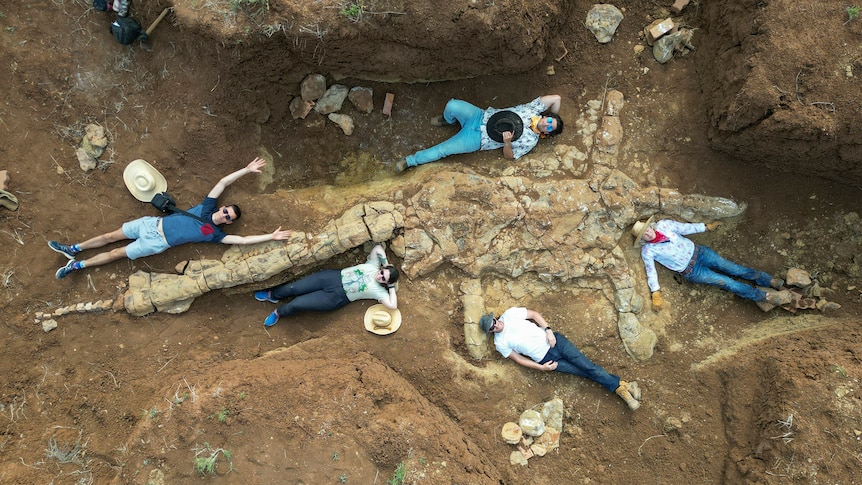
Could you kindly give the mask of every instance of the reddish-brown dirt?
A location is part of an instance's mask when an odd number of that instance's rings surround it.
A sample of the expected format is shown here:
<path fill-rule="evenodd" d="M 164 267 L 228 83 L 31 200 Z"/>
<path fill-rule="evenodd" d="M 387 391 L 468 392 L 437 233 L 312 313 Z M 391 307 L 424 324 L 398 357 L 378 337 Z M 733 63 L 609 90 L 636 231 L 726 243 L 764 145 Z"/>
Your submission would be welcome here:
<path fill-rule="evenodd" d="M 714 68 L 721 69 L 719 22 L 713 18 L 765 19 L 769 32 L 803 29 L 779 39 L 771 68 L 788 94 L 799 69 L 782 53 L 804 51 L 814 43 L 845 61 L 813 56 L 804 73 L 844 71 L 841 61 L 858 68 L 861 19 L 847 23 L 843 3 L 819 2 L 803 28 L 776 12 L 789 2 L 752 5 L 711 1 L 709 16 L 694 1 L 681 16 L 685 24 L 709 32 L 696 52 L 662 65 L 634 49 L 645 24 L 668 15 L 667 2 L 621 1 L 626 17 L 611 44 L 599 45 L 582 25 L 589 2 L 484 2 L 365 2 L 370 12 L 354 23 L 339 13 L 345 2 L 275 2 L 263 18 L 216 12 L 211 2 L 180 1 L 152 36 L 152 51 L 118 45 L 107 31 L 111 15 L 93 10 L 85 0 L 0 4 L 0 170 L 10 170 L 9 188 L 22 204 L 16 213 L 0 209 L 2 332 L 0 411 L 0 483 L 181 483 L 204 479 L 227 483 L 387 483 L 403 462 L 408 483 L 769 483 L 857 483 L 862 453 L 862 354 L 859 325 L 862 251 L 858 182 L 840 177 L 860 170 L 845 153 L 845 172 L 825 164 L 783 173 L 768 159 L 740 161 L 716 150 L 784 154 L 788 136 L 772 124 L 761 139 L 717 136 L 717 111 L 737 93 L 716 96 Z M 82 301 L 118 296 L 134 271 L 171 272 L 180 260 L 220 257 L 221 245 L 189 245 L 135 262 L 122 261 L 56 281 L 54 271 L 66 261 L 46 247 L 47 240 L 79 241 L 154 210 L 130 197 L 122 182 L 122 169 L 131 159 L 144 158 L 157 165 L 181 203 L 192 205 L 224 175 L 243 166 L 264 148 L 273 156 L 273 181 L 262 188 L 253 174 L 230 186 L 224 197 L 242 204 L 245 216 L 229 230 L 241 235 L 268 232 L 280 225 L 314 233 L 322 227 L 313 187 L 332 183 L 360 191 L 362 182 L 391 179 L 394 160 L 441 139 L 426 123 L 453 96 L 484 106 L 510 106 L 550 92 L 563 95 L 562 117 L 570 122 L 608 87 L 624 92 L 622 170 L 638 182 L 745 201 L 750 210 L 726 230 L 697 237 L 732 259 L 780 274 L 796 265 L 817 276 L 842 309 L 827 316 L 766 312 L 716 289 L 675 284 L 668 272 L 661 272 L 668 309 L 653 358 L 636 363 L 622 349 L 609 303 L 601 292 L 567 288 L 499 306 L 522 304 L 539 311 L 599 364 L 645 387 L 644 405 L 635 413 L 595 384 L 569 376 L 539 373 L 498 358 L 475 363 L 466 352 L 457 287 L 465 276 L 450 268 L 400 284 L 399 301 L 406 323 L 391 337 L 372 336 L 360 324 L 368 303 L 354 303 L 334 313 L 301 315 L 265 330 L 260 322 L 272 308 L 250 298 L 251 287 L 207 294 L 182 315 L 154 314 L 139 319 L 121 312 L 64 316 L 49 334 L 33 321 L 35 313 Z M 373 86 L 377 110 L 366 116 L 355 112 L 356 132 L 349 138 L 321 118 L 293 121 L 287 106 L 311 71 L 343 84 Z M 567 414 L 560 449 L 523 467 L 508 464 L 511 448 L 499 438 L 500 427 L 526 409 L 554 396 L 563 398 Z M 848 112 L 859 118 L 858 80 L 805 85 L 805 101 L 846 102 L 828 117 L 833 126 L 849 126 Z M 87 122 L 104 126 L 111 142 L 98 170 L 82 173 L 73 154 Z M 510 162 L 488 152 L 461 156 L 421 170 L 452 169 L 497 174 Z M 233 470 L 220 452 L 214 474 L 198 475 L 194 461 L 219 449 L 229 451 Z M 137 2 L 132 14 L 147 25 L 168 3 Z M 272 194 L 279 189 L 302 189 L 306 202 L 288 207 Z M 580 142 L 572 124 L 567 132 L 536 151 Z M 325 265 L 340 268 L 365 257 L 358 248 Z M 391 119 L 379 113 L 385 91 L 397 95 Z M 759 79 L 762 92 L 746 94 L 763 101 L 770 86 Z M 638 265 L 637 255 L 626 248 L 630 264 Z"/>

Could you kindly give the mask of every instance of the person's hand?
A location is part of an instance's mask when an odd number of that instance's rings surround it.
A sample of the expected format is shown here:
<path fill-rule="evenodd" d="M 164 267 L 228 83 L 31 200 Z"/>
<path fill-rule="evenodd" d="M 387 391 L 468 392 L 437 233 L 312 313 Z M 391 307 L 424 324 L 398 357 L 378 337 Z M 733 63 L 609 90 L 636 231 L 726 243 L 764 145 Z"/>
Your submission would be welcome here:
<path fill-rule="evenodd" d="M 557 364 L 558 365 L 556 361 L 549 361 L 541 365 L 541 370 L 546 371 L 553 371 L 557 368 Z"/>
<path fill-rule="evenodd" d="M 724 224 L 720 221 L 715 221 L 710 223 L 706 224 L 706 227 L 708 231 L 713 231 L 719 227 L 720 227 Z"/>
<path fill-rule="evenodd" d="M 511 143 L 514 136 L 514 133 L 510 131 L 506 131 L 502 133 L 503 142 L 506 143 Z"/>
<path fill-rule="evenodd" d="M 551 348 L 554 348 L 556 344 L 556 337 L 553 331 L 548 331 L 546 328 L 545 330 L 547 341 L 548 343 Z"/>
<path fill-rule="evenodd" d="M 651 298 L 652 307 L 653 311 L 657 312 L 661 310 L 665 307 L 665 303 L 661 296 L 660 290 L 652 293 Z"/>
<path fill-rule="evenodd" d="M 261 168 L 267 163 L 266 160 L 259 157 L 257 157 L 248 164 L 246 168 L 251 172 L 259 173 Z"/>
<path fill-rule="evenodd" d="M 285 240 L 289 238 L 293 231 L 289 230 L 284 230 L 286 231 L 281 230 L 281 226 L 280 226 L 271 234 L 274 240 Z"/>

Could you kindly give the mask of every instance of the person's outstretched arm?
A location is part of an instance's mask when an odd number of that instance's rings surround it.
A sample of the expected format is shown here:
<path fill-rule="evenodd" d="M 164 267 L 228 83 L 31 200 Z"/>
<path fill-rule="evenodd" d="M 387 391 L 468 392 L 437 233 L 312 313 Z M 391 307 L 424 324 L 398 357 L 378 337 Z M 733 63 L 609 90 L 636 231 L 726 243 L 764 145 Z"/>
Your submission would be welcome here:
<path fill-rule="evenodd" d="M 230 185 L 244 175 L 254 172 L 255 173 L 259 173 L 261 168 L 266 164 L 266 160 L 257 157 L 247 165 L 247 166 L 224 177 L 212 188 L 208 195 L 208 197 L 217 199 L 222 194 L 226 187 Z"/>
<path fill-rule="evenodd" d="M 260 235 L 248 236 L 227 235 L 220 241 L 222 244 L 239 245 L 246 245 L 253 244 L 275 240 L 285 240 L 289 238 L 292 232 L 289 230 L 282 230 L 279 226 L 273 233 Z"/>
<path fill-rule="evenodd" d="M 377 244 L 371 250 L 367 259 L 368 262 L 378 262 L 382 266 L 388 264 L 388 259 L 386 255 L 383 247 L 381 244 Z"/>
<path fill-rule="evenodd" d="M 561 96 L 557 95 L 545 95 L 540 98 L 541 102 L 545 105 L 550 112 L 557 114 L 561 106 Z"/>

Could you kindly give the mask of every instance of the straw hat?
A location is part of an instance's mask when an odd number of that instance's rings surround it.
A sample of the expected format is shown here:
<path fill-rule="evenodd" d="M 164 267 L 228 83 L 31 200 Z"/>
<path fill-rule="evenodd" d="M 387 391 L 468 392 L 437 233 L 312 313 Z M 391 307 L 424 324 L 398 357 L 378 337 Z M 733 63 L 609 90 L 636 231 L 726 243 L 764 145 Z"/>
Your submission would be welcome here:
<path fill-rule="evenodd" d="M 138 159 L 128 164 L 124 171 L 123 176 L 124 181 L 128 189 L 135 198 L 144 202 L 150 202 L 155 194 L 166 191 L 167 187 L 167 183 L 165 177 L 158 172 L 154 167 L 144 160 Z"/>
<path fill-rule="evenodd" d="M 635 238 L 633 243 L 634 247 L 639 247 L 643 245 L 642 237 L 645 231 L 651 224 L 655 216 L 653 215 L 644 222 L 640 221 L 635 222 L 632 228 L 631 232 Z"/>
<path fill-rule="evenodd" d="M 387 335 L 393 333 L 398 330 L 402 322 L 400 310 L 396 309 L 390 309 L 382 304 L 377 304 L 370 307 L 366 312 L 364 319 L 365 329 L 378 335 Z"/>

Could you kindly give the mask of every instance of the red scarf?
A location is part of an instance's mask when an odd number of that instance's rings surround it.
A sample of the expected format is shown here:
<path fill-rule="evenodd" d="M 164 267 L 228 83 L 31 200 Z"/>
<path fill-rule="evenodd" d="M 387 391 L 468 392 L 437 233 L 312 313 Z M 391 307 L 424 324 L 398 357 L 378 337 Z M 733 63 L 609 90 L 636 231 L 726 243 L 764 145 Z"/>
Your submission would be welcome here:
<path fill-rule="evenodd" d="M 655 237 L 652 241 L 648 241 L 651 243 L 659 243 L 669 241 L 669 238 L 663 234 L 657 231 L 655 231 L 656 236 Z"/>

